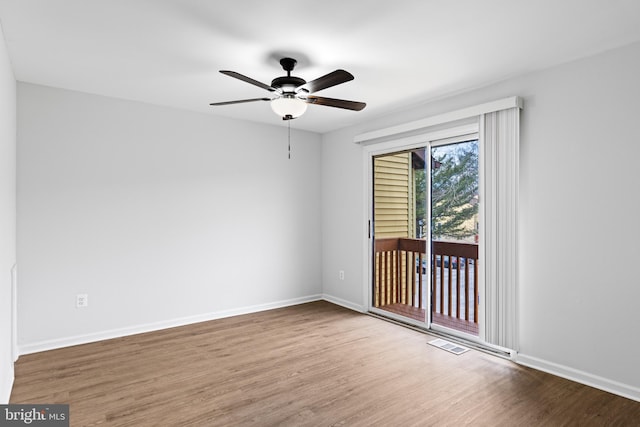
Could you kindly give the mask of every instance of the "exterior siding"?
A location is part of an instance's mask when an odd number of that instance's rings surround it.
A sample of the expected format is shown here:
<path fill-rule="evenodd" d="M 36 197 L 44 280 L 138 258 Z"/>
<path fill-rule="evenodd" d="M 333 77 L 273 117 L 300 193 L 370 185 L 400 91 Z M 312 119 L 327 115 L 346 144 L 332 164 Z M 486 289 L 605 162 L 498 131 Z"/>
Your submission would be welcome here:
<path fill-rule="evenodd" d="M 412 215 L 410 191 L 411 191 L 410 178 L 411 174 L 410 153 L 407 152 L 378 157 L 374 159 L 374 204 L 375 234 L 376 238 L 395 237 L 411 237 L 411 219 Z"/>

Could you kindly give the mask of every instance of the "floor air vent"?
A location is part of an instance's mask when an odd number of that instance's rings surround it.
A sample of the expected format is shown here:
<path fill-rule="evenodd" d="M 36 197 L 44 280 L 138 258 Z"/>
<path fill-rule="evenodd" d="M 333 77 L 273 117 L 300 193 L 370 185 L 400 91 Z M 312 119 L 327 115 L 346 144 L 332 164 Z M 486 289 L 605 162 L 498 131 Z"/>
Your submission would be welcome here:
<path fill-rule="evenodd" d="M 436 339 L 427 343 L 429 344 L 447 351 L 457 355 L 464 353 L 470 349 L 457 345 L 442 339 Z"/>

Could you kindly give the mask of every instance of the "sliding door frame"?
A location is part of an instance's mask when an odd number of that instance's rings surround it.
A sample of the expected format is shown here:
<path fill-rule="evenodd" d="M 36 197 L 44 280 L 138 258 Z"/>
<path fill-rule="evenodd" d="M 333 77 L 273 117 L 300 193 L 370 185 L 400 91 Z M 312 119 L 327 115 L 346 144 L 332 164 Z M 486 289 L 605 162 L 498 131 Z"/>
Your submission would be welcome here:
<path fill-rule="evenodd" d="M 483 321 L 479 322 L 480 333 L 478 337 L 436 326 L 431 323 L 431 267 L 428 261 L 428 280 L 425 291 L 427 304 L 425 321 L 423 322 L 385 311 L 373 306 L 373 295 L 374 265 L 373 256 L 375 235 L 373 219 L 374 197 L 373 193 L 374 183 L 374 174 L 373 165 L 375 157 L 398 152 L 403 152 L 423 148 L 428 151 L 430 160 L 431 147 L 456 142 L 454 140 L 477 139 L 482 147 L 479 119 L 474 119 L 462 124 L 452 125 L 437 130 L 410 136 L 392 139 L 363 147 L 363 164 L 366 199 L 364 217 L 369 230 L 363 248 L 365 260 L 365 264 L 363 291 L 363 297 L 366 302 L 365 307 L 367 311 L 424 329 L 438 330 L 445 333 L 460 335 L 466 340 L 483 342 L 484 334 Z M 431 161 L 426 161 L 427 174 L 429 181 L 426 200 L 431 200 Z M 484 294 L 484 274 L 479 274 L 479 291 Z M 427 259 L 431 259 L 431 244 L 426 244 Z M 431 217 L 431 204 L 427 202 L 427 215 Z M 483 307 L 479 307 L 479 319 L 483 318 L 484 311 Z M 431 235 L 429 220 L 427 236 Z M 483 306 L 483 298 L 479 306 Z"/>
<path fill-rule="evenodd" d="M 400 153 L 423 148 L 428 149 L 429 145 L 429 141 L 424 139 L 423 134 L 417 137 L 401 139 L 393 141 L 385 147 L 376 147 L 365 154 L 365 159 L 367 174 L 367 220 L 369 231 L 367 242 L 366 257 L 368 267 L 365 282 L 365 292 L 366 308 L 368 312 L 422 328 L 429 328 L 431 319 L 430 304 L 431 297 L 430 286 L 426 286 L 426 293 L 425 297 L 428 302 L 424 322 L 374 307 L 373 302 L 373 282 L 375 278 L 374 252 L 375 236 L 375 227 L 373 215 L 374 205 L 374 159 L 377 157 L 395 153 Z M 430 245 L 426 245 L 427 260 L 431 258 L 431 250 Z M 427 204 L 427 212 L 430 216 L 430 204 Z M 428 165 L 427 173 L 430 174 L 430 165 Z"/>

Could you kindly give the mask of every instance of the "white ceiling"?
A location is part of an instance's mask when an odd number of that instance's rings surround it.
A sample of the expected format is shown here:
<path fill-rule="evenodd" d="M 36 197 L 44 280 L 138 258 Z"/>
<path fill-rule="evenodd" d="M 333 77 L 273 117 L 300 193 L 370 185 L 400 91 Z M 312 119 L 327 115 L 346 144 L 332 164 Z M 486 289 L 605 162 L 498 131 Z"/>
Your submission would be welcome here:
<path fill-rule="evenodd" d="M 381 116 L 385 112 L 576 59 L 640 40 L 640 0 L 395 0 L 391 1 L 307 0 L 0 0 L 0 20 L 17 80 L 278 125 L 283 124 L 265 102 L 211 108 L 208 102 L 270 96 L 259 88 L 218 73 L 220 69 L 232 70 L 268 84 L 275 77 L 284 74 L 277 59 L 288 54 L 300 62 L 293 74 L 309 81 L 339 68 L 352 72 L 356 80 L 320 92 L 316 95 L 367 102 L 367 107 L 360 112 L 311 105 L 305 115 L 291 123 L 294 127 L 322 133 Z"/>

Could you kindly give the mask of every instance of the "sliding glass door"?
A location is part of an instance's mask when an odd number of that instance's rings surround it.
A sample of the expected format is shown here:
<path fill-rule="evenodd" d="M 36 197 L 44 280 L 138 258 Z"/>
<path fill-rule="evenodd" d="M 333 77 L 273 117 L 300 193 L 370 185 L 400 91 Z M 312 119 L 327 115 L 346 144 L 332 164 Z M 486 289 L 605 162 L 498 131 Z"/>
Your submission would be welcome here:
<path fill-rule="evenodd" d="M 371 155 L 371 255 L 370 308 L 372 312 L 421 327 L 440 329 L 453 334 L 479 336 L 479 310 L 480 290 L 478 277 L 479 257 L 479 185 L 478 162 L 479 153 L 477 135 L 473 134 L 460 137 L 430 141 L 409 149 Z"/>
<path fill-rule="evenodd" d="M 373 234 L 371 307 L 385 315 L 407 319 L 411 322 L 424 324 L 427 320 L 428 302 L 428 288 L 427 244 L 428 228 L 426 223 L 427 213 L 427 190 L 426 147 L 406 151 L 394 152 L 373 157 L 373 202 L 372 211 Z"/>
<path fill-rule="evenodd" d="M 479 301 L 480 293 L 478 284 L 479 250 L 479 184 L 478 161 L 478 141 L 476 139 L 441 145 L 432 145 L 430 150 L 432 166 L 430 176 L 430 240 L 432 257 L 431 288 L 432 299 L 431 314 L 431 326 L 445 328 L 458 332 L 478 336 L 479 330 Z"/>

